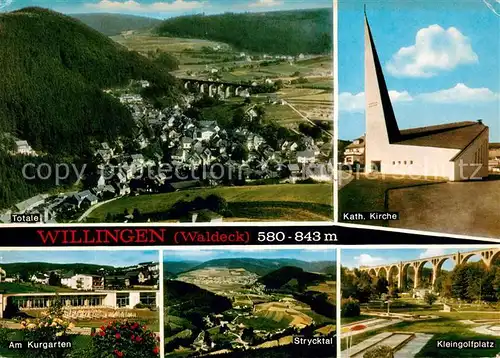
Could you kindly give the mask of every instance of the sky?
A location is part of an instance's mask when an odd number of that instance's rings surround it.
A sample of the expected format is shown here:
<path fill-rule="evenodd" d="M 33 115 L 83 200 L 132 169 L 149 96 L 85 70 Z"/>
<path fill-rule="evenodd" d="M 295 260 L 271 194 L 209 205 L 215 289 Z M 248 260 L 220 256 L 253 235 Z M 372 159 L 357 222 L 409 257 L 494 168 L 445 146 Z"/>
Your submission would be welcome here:
<path fill-rule="evenodd" d="M 23 262 L 43 262 L 64 264 L 73 263 L 81 263 L 101 265 L 106 265 L 118 267 L 131 266 L 139 263 L 148 262 L 158 262 L 159 258 L 159 252 L 154 250 L 144 251 L 126 250 L 100 251 L 98 250 L 90 251 L 12 251 L 2 250 L 0 253 L 0 264 Z"/>
<path fill-rule="evenodd" d="M 332 7 L 332 0 L 227 0 L 117 0 L 0 0 L 0 11 L 8 11 L 30 6 L 37 6 L 51 9 L 65 13 L 90 13 L 97 12 L 122 13 L 153 17 L 158 18 L 166 18 L 183 15 L 199 13 L 213 14 L 227 12 L 243 12 L 248 11 L 252 12 L 314 8 Z"/>
<path fill-rule="evenodd" d="M 449 248 L 433 247 L 435 248 L 421 249 L 342 249 L 340 258 L 342 266 L 350 268 L 353 268 L 361 266 L 369 266 L 386 265 L 403 261 L 417 260 L 418 259 L 444 255 L 459 252 L 463 252 L 474 251 L 474 248 L 448 249 Z M 444 270 L 449 270 L 453 269 L 454 265 L 451 260 L 446 260 L 442 267 Z M 480 256 L 473 256 L 467 262 L 475 262 L 480 260 Z M 425 265 L 430 267 L 430 263 Z"/>
<path fill-rule="evenodd" d="M 365 134 L 364 101 L 364 28 L 363 5 L 367 3 L 367 14 L 400 129 L 455 122 L 481 119 L 490 128 L 490 142 L 500 142 L 500 0 L 415 0 L 411 2 L 403 0 L 358 0 L 339 0 L 338 13 L 339 138 L 351 140 Z"/>
<path fill-rule="evenodd" d="M 279 250 L 259 248 L 240 248 L 232 250 L 230 249 L 209 249 L 205 250 L 190 248 L 186 250 L 165 250 L 163 254 L 164 262 L 173 261 L 198 261 L 203 262 L 215 259 L 230 258 L 244 258 L 267 259 L 280 259 L 278 258 L 294 259 L 311 262 L 316 261 L 336 261 L 336 249 L 316 247 L 313 246 L 306 249 L 281 249 Z"/>

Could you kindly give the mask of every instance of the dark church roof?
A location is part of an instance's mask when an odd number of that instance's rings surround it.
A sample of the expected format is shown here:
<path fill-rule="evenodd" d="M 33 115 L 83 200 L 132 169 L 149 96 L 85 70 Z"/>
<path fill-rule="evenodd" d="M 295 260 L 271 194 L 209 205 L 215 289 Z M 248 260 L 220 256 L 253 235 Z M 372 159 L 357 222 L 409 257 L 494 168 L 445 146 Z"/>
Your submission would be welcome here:
<path fill-rule="evenodd" d="M 468 121 L 460 122 L 422 127 L 408 129 L 400 131 L 400 139 L 393 144 L 434 147 L 454 149 L 464 149 L 484 131 L 488 128 L 480 122 Z"/>
<path fill-rule="evenodd" d="M 388 137 L 391 144 L 395 144 L 419 146 L 433 147 L 464 150 L 467 147 L 484 131 L 489 128 L 480 121 L 468 121 L 437 125 L 400 130 L 397 123 L 382 69 L 366 14 L 365 11 L 365 20 L 370 48 L 373 55 L 374 63 L 377 79 L 378 88 L 380 95 Z"/>

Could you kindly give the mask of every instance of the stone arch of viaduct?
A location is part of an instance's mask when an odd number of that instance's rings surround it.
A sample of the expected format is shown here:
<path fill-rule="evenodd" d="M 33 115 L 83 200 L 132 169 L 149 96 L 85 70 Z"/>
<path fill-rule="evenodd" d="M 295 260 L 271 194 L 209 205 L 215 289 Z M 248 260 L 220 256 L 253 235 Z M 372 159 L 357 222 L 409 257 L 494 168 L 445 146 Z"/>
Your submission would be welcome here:
<path fill-rule="evenodd" d="M 413 285 L 415 289 L 419 287 L 421 282 L 423 269 L 426 264 L 430 263 L 432 267 L 432 286 L 434 286 L 443 265 L 447 260 L 451 260 L 455 266 L 466 263 L 474 256 L 479 256 L 486 267 L 489 268 L 495 260 L 500 258 L 500 248 L 490 248 L 486 249 L 464 252 L 459 252 L 451 254 L 394 263 L 386 265 L 374 266 L 361 266 L 359 271 L 364 271 L 375 277 L 383 275 L 387 278 L 390 286 L 396 283 L 399 289 L 403 288 L 404 282 L 410 268 L 412 268 L 414 273 Z"/>
<path fill-rule="evenodd" d="M 218 95 L 223 98 L 227 98 L 235 96 L 239 96 L 243 90 L 249 90 L 253 87 L 251 85 L 247 85 L 225 82 L 210 81 L 206 80 L 186 79 L 180 79 L 183 83 L 185 89 L 202 93 L 207 93 L 211 97 Z"/>

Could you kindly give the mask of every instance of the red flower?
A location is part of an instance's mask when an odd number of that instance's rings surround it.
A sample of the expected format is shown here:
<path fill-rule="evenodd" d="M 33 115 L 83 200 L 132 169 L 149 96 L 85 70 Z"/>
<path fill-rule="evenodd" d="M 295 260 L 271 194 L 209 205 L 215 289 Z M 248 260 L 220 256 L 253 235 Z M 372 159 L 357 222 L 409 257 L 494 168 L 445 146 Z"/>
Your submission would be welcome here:
<path fill-rule="evenodd" d="M 99 333 L 100 336 L 105 336 L 105 332 L 101 330 Z"/>
<path fill-rule="evenodd" d="M 106 329 L 104 328 L 106 327 L 102 326 L 100 327 L 101 331 L 104 331 Z"/>
<path fill-rule="evenodd" d="M 115 337 L 116 337 L 117 340 L 121 338 L 121 337 L 120 333 L 116 333 Z"/>
<path fill-rule="evenodd" d="M 136 336 L 132 334 L 131 336 L 131 340 L 134 341 L 135 337 Z"/>
<path fill-rule="evenodd" d="M 155 354 L 159 354 L 159 349 L 160 348 L 156 347 L 153 349 L 153 353 Z"/>
<path fill-rule="evenodd" d="M 141 342 L 143 340 L 142 337 L 138 336 L 136 338 L 136 342 Z"/>
<path fill-rule="evenodd" d="M 114 352 L 117 357 L 123 357 L 123 353 L 121 351 L 115 350 Z"/>

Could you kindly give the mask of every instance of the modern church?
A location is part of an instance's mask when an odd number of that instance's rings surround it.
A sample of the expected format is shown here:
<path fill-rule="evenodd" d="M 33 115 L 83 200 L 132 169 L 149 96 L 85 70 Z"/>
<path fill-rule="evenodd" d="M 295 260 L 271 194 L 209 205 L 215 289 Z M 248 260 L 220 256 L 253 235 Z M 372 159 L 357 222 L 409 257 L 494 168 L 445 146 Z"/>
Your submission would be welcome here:
<path fill-rule="evenodd" d="M 397 175 L 440 177 L 453 181 L 480 179 L 488 176 L 488 152 L 489 130 L 481 121 L 468 121 L 400 130 L 395 116 L 384 77 L 367 18 L 365 13 L 365 56 L 366 134 L 365 160 L 367 173 L 374 172 Z"/>

